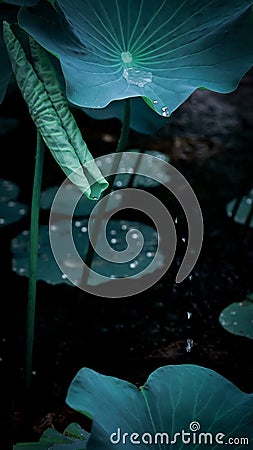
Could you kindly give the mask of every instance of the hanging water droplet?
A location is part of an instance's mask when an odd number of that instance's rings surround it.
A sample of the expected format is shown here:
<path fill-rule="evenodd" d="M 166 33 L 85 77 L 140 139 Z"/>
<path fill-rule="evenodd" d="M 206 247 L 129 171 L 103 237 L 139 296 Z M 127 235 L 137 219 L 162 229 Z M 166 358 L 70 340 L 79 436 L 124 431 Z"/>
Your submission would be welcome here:
<path fill-rule="evenodd" d="M 123 224 L 121 227 L 122 230 L 126 230 L 127 229 L 127 225 Z"/>
<path fill-rule="evenodd" d="M 161 108 L 162 112 L 162 116 L 167 117 L 171 116 L 170 115 L 168 111 L 168 107 L 165 106 Z"/>
<path fill-rule="evenodd" d="M 67 279 L 68 278 L 66 274 L 63 274 L 61 275 L 62 279 Z"/>
<path fill-rule="evenodd" d="M 142 69 L 132 68 L 125 68 L 123 72 L 123 76 L 129 84 L 137 85 L 139 87 L 143 87 L 148 83 L 152 82 L 152 72 L 146 71 Z"/>
<path fill-rule="evenodd" d="M 80 227 L 81 226 L 81 222 L 80 221 L 76 221 L 75 224 L 76 227 Z"/>
<path fill-rule="evenodd" d="M 176 225 L 178 222 L 178 218 L 176 217 L 174 222 L 175 222 Z"/>
<path fill-rule="evenodd" d="M 117 243 L 117 239 L 113 238 L 112 237 L 111 242 L 112 244 L 116 244 Z"/>
<path fill-rule="evenodd" d="M 119 181 L 116 181 L 116 186 L 118 187 L 122 187 L 123 184 L 121 180 L 117 180 Z"/>
<path fill-rule="evenodd" d="M 192 312 L 187 312 L 187 319 L 190 319 L 192 316 Z"/>
<path fill-rule="evenodd" d="M 158 104 L 158 100 L 154 100 L 153 102 L 154 104 Z"/>
<path fill-rule="evenodd" d="M 247 198 L 246 200 L 246 204 L 251 205 L 253 200 L 251 199 L 253 198 Z"/>
<path fill-rule="evenodd" d="M 0 224 L 4 224 L 5 222 L 4 218 L 0 218 Z"/>
<path fill-rule="evenodd" d="M 189 352 L 190 352 L 193 346 L 193 340 L 189 338 L 187 338 L 187 342 L 186 351 Z"/>
<path fill-rule="evenodd" d="M 182 241 L 185 242 L 186 242 L 186 238 L 182 238 Z"/>
<path fill-rule="evenodd" d="M 87 232 L 87 227 L 83 226 L 82 228 L 81 226 L 81 232 Z"/>
<path fill-rule="evenodd" d="M 190 275 L 189 277 L 189 281 L 192 281 L 193 277 L 193 275 Z"/>
<path fill-rule="evenodd" d="M 137 233 L 132 233 L 132 239 L 137 239 L 139 237 Z"/>
<path fill-rule="evenodd" d="M 51 231 L 55 231 L 59 228 L 55 225 L 51 225 L 50 228 Z"/>

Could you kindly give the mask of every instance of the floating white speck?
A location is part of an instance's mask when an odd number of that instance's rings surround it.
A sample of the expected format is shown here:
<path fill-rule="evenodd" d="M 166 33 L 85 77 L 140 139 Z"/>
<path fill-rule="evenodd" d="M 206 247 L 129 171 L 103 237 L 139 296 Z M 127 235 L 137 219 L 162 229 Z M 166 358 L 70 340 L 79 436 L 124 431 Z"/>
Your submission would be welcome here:
<path fill-rule="evenodd" d="M 189 338 L 188 337 L 187 342 L 186 351 L 189 352 L 190 352 L 193 346 L 193 340 Z"/>

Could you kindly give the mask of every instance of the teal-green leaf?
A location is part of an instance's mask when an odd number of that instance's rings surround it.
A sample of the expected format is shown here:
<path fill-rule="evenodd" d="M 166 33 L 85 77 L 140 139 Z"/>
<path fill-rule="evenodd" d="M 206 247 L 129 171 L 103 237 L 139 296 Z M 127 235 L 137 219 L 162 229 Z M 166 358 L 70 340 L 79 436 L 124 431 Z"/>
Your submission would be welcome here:
<path fill-rule="evenodd" d="M 59 433 L 54 429 L 50 428 L 45 431 L 41 437 L 39 442 L 35 443 L 21 443 L 14 445 L 14 449 L 24 450 L 28 449 L 29 450 L 86 450 L 87 441 L 89 437 L 89 433 L 84 430 L 76 423 L 72 423 L 65 429 L 63 434 Z"/>
<path fill-rule="evenodd" d="M 10 80 L 12 71 L 11 66 L 6 48 L 3 38 L 3 26 L 1 18 L 0 21 L 0 53 L 1 57 L 0 72 L 0 103 L 1 103 L 5 95 L 9 81 Z"/>
<path fill-rule="evenodd" d="M 90 108 L 103 108 L 112 101 L 132 97 L 146 97 L 152 102 L 156 111 L 164 117 L 168 116 L 179 106 L 200 86 L 211 90 L 224 93 L 234 90 L 241 78 L 253 64 L 253 33 L 252 0 L 172 0 L 105 0 L 101 1 L 87 0 L 61 0 L 55 2 L 56 11 L 46 2 L 41 2 L 34 8 L 23 8 L 19 15 L 19 24 L 43 46 L 59 58 L 65 79 L 68 99 L 74 104 Z"/>
<path fill-rule="evenodd" d="M 193 439 L 199 439 L 200 433 L 209 433 L 208 443 L 203 448 L 216 450 L 219 446 L 215 438 L 218 433 L 223 433 L 224 445 L 231 437 L 247 437 L 252 447 L 253 441 L 252 429 L 253 423 L 253 394 L 245 394 L 229 381 L 210 369 L 194 365 L 173 365 L 159 368 L 152 373 L 143 387 L 139 390 L 132 384 L 117 378 L 102 375 L 88 368 L 84 368 L 79 371 L 69 387 L 66 402 L 71 408 L 93 418 L 91 434 L 87 447 L 88 450 L 111 450 L 117 447 L 119 450 L 136 448 L 136 442 L 131 442 L 131 433 L 137 433 L 133 439 L 139 440 L 138 447 L 142 450 L 148 448 L 152 450 L 173 448 L 177 450 L 182 450 L 185 446 L 179 436 L 173 446 L 162 444 L 157 434 L 158 443 L 155 442 L 156 433 L 167 433 L 171 441 L 176 433 L 182 433 L 183 429 L 190 439 L 185 447 L 190 450 L 195 450 L 203 447 L 198 440 L 194 443 Z M 191 429 L 194 423 L 199 425 L 200 430 L 195 433 Z M 243 447 L 239 445 L 234 445 L 230 443 L 229 448 L 234 450 Z M 146 444 L 142 441 L 145 432 Z M 123 433 L 127 433 L 124 444 Z M 210 444 L 210 434 L 214 442 Z"/>
<path fill-rule="evenodd" d="M 223 328 L 233 334 L 243 336 L 248 338 L 253 339 L 253 293 L 242 302 L 237 303 L 233 303 L 224 308 L 219 317 L 219 321 Z"/>
<path fill-rule="evenodd" d="M 253 203 L 253 188 L 247 195 L 243 196 L 239 202 L 236 198 L 230 201 L 226 206 L 226 211 L 228 216 L 233 218 L 234 221 L 242 225 L 248 224 L 249 227 L 253 228 L 253 217 L 252 213 Z"/>
<path fill-rule="evenodd" d="M 126 248 L 126 236 L 128 232 L 139 230 L 144 239 L 144 244 L 138 255 L 128 262 L 124 263 L 111 262 L 106 260 L 95 254 L 91 266 L 95 272 L 104 276 L 107 280 L 99 280 L 90 273 L 87 281 L 89 285 L 96 286 L 102 282 L 111 281 L 111 278 L 120 278 L 133 277 L 140 278 L 148 273 L 153 273 L 157 268 L 154 264 L 150 269 L 149 266 L 155 254 L 157 247 L 157 232 L 153 227 L 139 222 L 114 220 L 109 220 L 107 227 L 107 240 L 114 250 L 120 252 Z M 50 243 L 48 225 L 41 225 L 39 231 L 39 245 L 37 279 L 42 280 L 53 285 L 64 283 L 72 285 L 65 273 L 63 273 L 56 263 Z M 83 273 L 83 267 L 79 260 L 73 254 L 73 249 L 72 244 L 65 238 L 68 231 L 68 221 L 64 220 L 58 220 L 51 227 L 51 233 L 55 233 L 55 238 L 57 241 L 58 255 L 67 273 L 71 275 L 71 280 L 76 280 L 76 284 L 80 283 Z M 13 254 L 12 265 L 13 271 L 22 276 L 29 276 L 29 231 L 25 230 L 13 239 L 11 245 L 11 249 Z M 87 219 L 81 220 L 78 219 L 73 221 L 73 239 L 80 256 L 85 260 L 89 244 L 88 233 L 88 223 Z M 97 243 L 101 253 L 105 254 L 105 245 L 102 234 L 100 232 Z M 157 260 L 158 267 L 164 262 L 164 255 L 160 254 Z M 135 240 L 136 247 L 140 246 L 139 238 Z M 107 208 L 112 208 L 109 203 Z"/>
<path fill-rule="evenodd" d="M 44 50 L 40 48 L 38 44 L 31 40 L 30 44 L 32 56 L 34 61 L 34 67 L 30 64 L 20 43 L 12 31 L 8 23 L 4 22 L 4 37 L 9 55 L 11 60 L 13 71 L 16 77 L 17 83 L 28 106 L 31 115 L 46 144 L 50 150 L 53 156 L 69 179 L 81 189 L 89 199 L 98 198 L 103 190 L 107 188 L 108 184 L 97 167 L 83 139 L 75 120 L 68 107 L 67 101 L 64 96 L 54 70 Z"/>
<path fill-rule="evenodd" d="M 145 103 L 143 99 L 139 97 L 130 99 L 131 107 L 130 128 L 136 131 L 147 135 L 151 135 L 157 133 L 157 131 L 166 125 L 170 119 L 163 117 L 159 115 Z M 124 106 L 124 102 L 120 101 L 112 101 L 107 107 L 98 109 L 85 108 L 81 108 L 83 112 L 92 118 L 99 120 L 115 118 L 120 120 L 122 122 Z"/>

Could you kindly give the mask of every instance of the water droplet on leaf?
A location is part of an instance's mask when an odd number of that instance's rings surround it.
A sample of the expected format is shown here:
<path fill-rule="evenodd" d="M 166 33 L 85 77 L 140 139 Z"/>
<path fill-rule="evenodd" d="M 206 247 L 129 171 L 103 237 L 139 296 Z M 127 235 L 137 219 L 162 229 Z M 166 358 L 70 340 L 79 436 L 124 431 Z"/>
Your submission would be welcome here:
<path fill-rule="evenodd" d="M 123 76 L 129 84 L 137 85 L 139 87 L 143 87 L 148 83 L 152 82 L 152 72 L 149 72 L 142 69 L 132 68 L 125 68 L 123 72 Z"/>

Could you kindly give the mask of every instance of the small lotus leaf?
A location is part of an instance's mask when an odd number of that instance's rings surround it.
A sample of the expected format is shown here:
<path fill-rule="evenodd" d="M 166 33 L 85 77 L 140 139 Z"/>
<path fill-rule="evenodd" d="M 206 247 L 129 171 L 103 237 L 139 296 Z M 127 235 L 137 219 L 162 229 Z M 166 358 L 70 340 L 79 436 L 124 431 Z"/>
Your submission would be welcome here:
<path fill-rule="evenodd" d="M 224 329 L 236 335 L 244 336 L 248 338 L 253 339 L 253 295 L 246 298 L 243 302 L 237 303 L 233 303 L 227 306 L 221 313 L 219 317 L 219 320 Z"/>
<path fill-rule="evenodd" d="M 133 239 L 135 239 L 135 248 L 132 249 L 135 255 L 139 245 L 140 250 L 139 255 L 125 263 L 109 262 L 95 254 L 91 266 L 94 271 L 103 275 L 109 279 L 113 278 L 130 277 L 134 276 L 138 278 L 142 276 L 142 272 L 145 268 L 145 276 L 150 270 L 155 271 L 154 265 L 151 270 L 148 267 L 156 251 L 157 245 L 157 233 L 153 227 L 137 222 L 133 222 L 117 220 L 110 220 L 107 227 L 107 240 L 114 250 L 120 252 L 126 248 L 126 234 L 132 230 Z M 37 278 L 51 284 L 58 284 L 63 283 L 72 284 L 58 266 L 55 260 L 51 249 L 48 226 L 42 225 L 40 228 L 38 263 L 38 269 Z M 81 280 L 83 273 L 83 267 L 73 254 L 73 249 L 66 244 L 65 233 L 68 233 L 68 221 L 60 220 L 51 226 L 51 233 L 55 233 L 55 237 L 58 241 L 57 247 L 61 253 L 58 257 L 66 268 L 66 272 L 71 273 L 71 279 L 76 280 L 77 285 Z M 13 255 L 12 264 L 12 269 L 20 275 L 29 276 L 29 231 L 24 231 L 12 240 L 12 251 Z M 87 230 L 88 222 L 85 218 L 84 220 L 75 220 L 73 224 L 73 239 L 81 257 L 85 260 L 89 243 Z M 97 245 L 103 255 L 104 245 L 101 234 L 98 238 Z M 88 279 L 88 284 L 95 286 L 97 282 L 91 274 Z M 136 229 L 143 235 L 144 244 L 142 248 L 142 241 L 136 233 Z M 159 255 L 157 264 L 163 264 L 163 254 Z"/>
<path fill-rule="evenodd" d="M 253 189 L 245 196 L 244 195 L 238 204 L 238 199 L 234 199 L 227 204 L 226 210 L 229 217 L 233 217 L 234 221 L 240 224 L 244 225 L 247 223 L 252 229 L 253 227 Z"/>
<path fill-rule="evenodd" d="M 18 449 L 21 450 L 79 450 L 86 450 L 87 441 L 90 434 L 83 430 L 77 423 L 71 423 L 65 430 L 63 434 L 59 433 L 54 429 L 50 428 L 45 431 L 41 437 L 39 443 L 21 443 L 14 445 L 14 450 Z"/>

